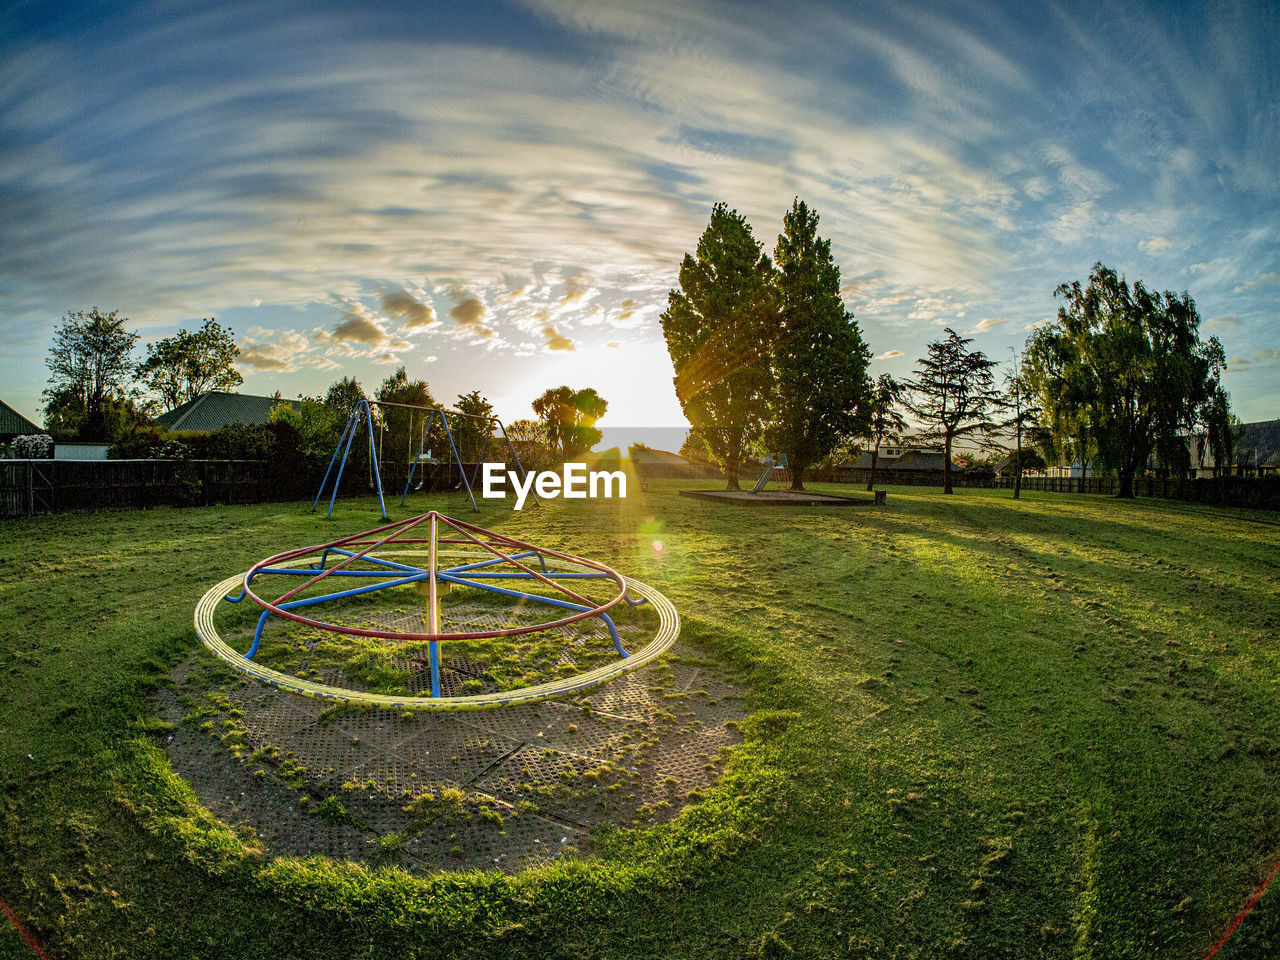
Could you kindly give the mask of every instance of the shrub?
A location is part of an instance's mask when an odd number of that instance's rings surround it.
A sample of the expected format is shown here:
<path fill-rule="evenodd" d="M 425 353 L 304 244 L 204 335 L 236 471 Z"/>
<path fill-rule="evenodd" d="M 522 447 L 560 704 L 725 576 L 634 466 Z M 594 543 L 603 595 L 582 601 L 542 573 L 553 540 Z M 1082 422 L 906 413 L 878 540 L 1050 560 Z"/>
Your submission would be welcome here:
<path fill-rule="evenodd" d="M 53 440 L 48 434 L 20 435 L 15 438 L 10 447 L 13 457 L 21 459 L 43 459 L 50 458 L 53 453 Z"/>

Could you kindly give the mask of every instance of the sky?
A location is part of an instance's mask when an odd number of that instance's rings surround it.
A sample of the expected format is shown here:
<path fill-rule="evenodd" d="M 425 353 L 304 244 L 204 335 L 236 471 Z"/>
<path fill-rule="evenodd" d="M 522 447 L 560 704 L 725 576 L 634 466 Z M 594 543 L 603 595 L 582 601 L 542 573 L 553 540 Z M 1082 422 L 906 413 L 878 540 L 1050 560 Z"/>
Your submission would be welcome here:
<path fill-rule="evenodd" d="M 530 401 L 549 386 L 595 387 L 610 403 L 603 427 L 667 443 L 683 424 L 658 317 L 717 200 L 743 213 L 770 253 L 793 197 L 815 208 L 842 271 L 844 298 L 875 355 L 872 370 L 905 377 L 946 325 L 975 338 L 975 347 L 1002 361 L 1058 309 L 1052 290 L 1102 262 L 1157 289 L 1188 290 L 1230 359 L 1225 382 L 1244 421 L 1280 417 L 1280 7 L 1266 3 L 737 3 L 533 0 L 509 3 L 219 1 L 215 3 L 3 3 L 0 20 L 0 398 L 38 422 L 48 344 L 62 315 L 96 306 L 125 314 L 147 343 L 214 316 L 236 333 L 246 394 L 320 395 L 335 378 L 353 374 L 370 390 L 402 364 L 444 401 L 478 388 L 507 420 L 531 416 Z"/>

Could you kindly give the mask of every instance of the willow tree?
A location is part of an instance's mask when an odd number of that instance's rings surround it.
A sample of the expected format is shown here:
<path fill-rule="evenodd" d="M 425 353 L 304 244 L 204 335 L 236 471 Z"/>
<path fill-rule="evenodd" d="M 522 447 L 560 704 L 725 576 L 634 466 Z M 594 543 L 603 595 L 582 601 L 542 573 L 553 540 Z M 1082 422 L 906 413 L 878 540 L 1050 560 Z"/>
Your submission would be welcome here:
<path fill-rule="evenodd" d="M 675 371 L 675 390 L 684 414 L 718 465 L 726 471 L 728 489 L 738 489 L 738 469 L 748 449 L 761 435 L 767 413 L 771 380 L 769 357 L 777 328 L 778 306 L 772 266 L 745 217 L 717 202 L 694 255 L 685 254 L 679 273 L 680 289 L 670 291 L 667 310 L 661 316 L 662 329 Z"/>
<path fill-rule="evenodd" d="M 803 490 L 803 470 L 831 452 L 842 439 L 866 432 L 870 386 L 867 375 L 870 354 L 854 318 L 840 296 L 840 269 L 832 257 L 830 241 L 817 236 L 818 215 L 797 198 L 784 218 L 783 231 L 777 242 L 774 259 L 779 311 L 779 326 L 772 351 L 773 385 L 765 437 L 770 446 L 788 455 L 792 490 Z"/>
<path fill-rule="evenodd" d="M 910 412 L 923 422 L 925 428 L 920 438 L 942 443 L 944 448 L 944 493 L 952 494 L 952 451 L 954 440 L 978 434 L 988 434 L 994 426 L 991 416 L 999 401 L 992 370 L 996 364 L 981 351 L 968 350 L 973 339 L 963 337 L 950 328 L 945 328 L 946 338 L 928 344 L 926 356 L 920 359 L 913 379 L 906 384 L 909 392 L 905 405 Z"/>
<path fill-rule="evenodd" d="M 1060 285 L 1054 293 L 1064 301 L 1053 324 L 1039 330 L 1028 345 L 1026 366 L 1036 365 L 1033 379 L 1057 407 L 1058 419 L 1086 425 L 1103 464 L 1116 472 L 1119 497 L 1133 497 L 1135 477 L 1145 471 L 1154 454 L 1169 469 L 1180 470 L 1189 466 L 1189 452 L 1184 436 L 1200 428 L 1208 428 L 1216 438 L 1224 436 L 1229 409 L 1220 381 L 1226 354 L 1215 336 L 1204 342 L 1199 337 L 1200 316 L 1190 295 L 1148 290 L 1140 280 L 1131 284 L 1115 271 L 1097 262 L 1086 286 L 1078 282 Z"/>

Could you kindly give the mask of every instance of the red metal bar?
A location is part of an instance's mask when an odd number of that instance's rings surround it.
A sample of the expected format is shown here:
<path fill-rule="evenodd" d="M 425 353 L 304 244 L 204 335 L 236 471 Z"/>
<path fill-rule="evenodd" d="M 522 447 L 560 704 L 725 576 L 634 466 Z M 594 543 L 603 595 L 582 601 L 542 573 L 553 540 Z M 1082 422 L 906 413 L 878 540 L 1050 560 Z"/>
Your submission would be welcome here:
<path fill-rule="evenodd" d="M 456 527 L 474 542 L 497 556 L 510 563 L 550 586 L 554 587 L 575 600 L 588 606 L 592 606 L 595 602 L 572 591 L 560 584 L 533 570 L 524 564 L 499 550 L 495 547 L 476 538 L 463 528 Z M 444 518 L 447 525 L 452 526 L 456 523 L 448 518 Z M 537 548 L 529 548 L 540 552 Z"/>
<path fill-rule="evenodd" d="M 515 539 L 497 534 L 436 513 L 437 518 L 468 536 L 471 531 L 492 537 L 504 544 L 538 552 L 544 556 L 583 566 L 605 574 L 617 584 L 619 591 L 612 599 L 597 605 L 568 591 L 563 591 L 592 608 L 567 617 L 534 625 L 494 631 L 478 631 L 447 633 L 410 633 L 347 627 L 313 619 L 282 609 L 278 605 L 255 594 L 246 581 L 245 593 L 255 604 L 281 617 L 319 629 L 347 635 L 410 642 L 428 642 L 446 639 L 487 639 L 516 636 L 557 628 L 606 612 L 621 602 L 626 592 L 626 586 L 620 574 L 604 564 L 558 551 L 539 548 Z M 403 532 L 429 518 L 431 513 L 401 521 L 323 544 L 280 553 L 255 565 L 250 572 L 336 546 L 360 545 L 371 541 L 360 539 L 396 527 L 401 527 Z M 366 555 L 382 542 L 426 542 L 416 539 L 396 540 L 394 535 L 381 541 L 373 541 L 368 549 L 346 560 L 350 562 Z M 473 542 L 495 553 L 499 552 L 474 537 L 461 543 Z M 547 581 L 559 589 L 565 590 L 553 581 Z M 541 579 L 546 580 L 534 571 L 528 571 Z"/>
<path fill-rule="evenodd" d="M 331 567 L 325 569 L 320 573 L 274 600 L 276 605 L 286 601 L 305 589 L 326 578 L 334 572 L 363 557 L 378 547 L 395 540 L 396 535 L 394 533 L 366 547 L 357 553 L 345 558 L 340 562 Z M 435 511 L 412 519 L 400 532 L 406 531 L 428 519 L 436 516 Z"/>

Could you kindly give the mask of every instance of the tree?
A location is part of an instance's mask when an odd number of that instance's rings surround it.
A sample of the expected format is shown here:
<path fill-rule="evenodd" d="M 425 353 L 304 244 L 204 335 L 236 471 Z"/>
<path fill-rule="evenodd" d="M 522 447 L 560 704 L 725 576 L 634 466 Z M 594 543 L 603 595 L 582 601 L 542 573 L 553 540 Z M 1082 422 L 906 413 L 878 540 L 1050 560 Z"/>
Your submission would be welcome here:
<path fill-rule="evenodd" d="M 1239 419 L 1230 410 L 1229 395 L 1218 385 L 1213 391 L 1205 406 L 1206 434 L 1203 444 L 1213 461 L 1213 474 L 1215 478 L 1221 475 L 1219 471 L 1225 468 L 1227 477 L 1231 472 L 1231 466 L 1236 446 L 1243 432 Z M 1204 458 L 1202 448 L 1201 455 L 1202 463 Z"/>
<path fill-rule="evenodd" d="M 493 406 L 476 389 L 469 393 L 459 395 L 455 408 L 458 412 L 469 415 L 454 419 L 453 434 L 463 460 L 469 462 L 478 461 L 484 451 L 489 448 L 493 433 Z"/>
<path fill-rule="evenodd" d="M 208 391 L 233 389 L 243 383 L 243 377 L 233 366 L 239 351 L 230 328 L 224 329 L 212 318 L 206 318 L 200 328 L 193 332 L 182 329 L 175 335 L 147 345 L 147 357 L 137 368 L 137 376 L 148 388 L 158 394 L 165 409 L 171 409 Z"/>
<path fill-rule="evenodd" d="M 532 471 L 544 469 L 552 465 L 551 447 L 545 423 L 539 420 L 524 418 L 505 425 L 505 432 L 524 469 Z"/>
<path fill-rule="evenodd" d="M 866 490 L 873 490 L 878 458 L 878 450 L 884 440 L 897 440 L 906 429 L 906 423 L 896 405 L 901 401 L 902 386 L 890 375 L 886 373 L 879 376 L 871 392 L 869 407 L 869 426 L 867 435 L 871 440 L 871 465 Z"/>
<path fill-rule="evenodd" d="M 1021 371 L 1027 394 L 1040 411 L 1040 428 L 1038 439 L 1048 460 L 1067 465 L 1080 463 L 1082 477 L 1086 477 L 1098 458 L 1088 407 L 1083 400 L 1096 394 L 1096 377 L 1090 368 L 1069 362 L 1071 353 L 1069 341 L 1056 327 L 1040 327 L 1031 334 L 1026 343 Z"/>
<path fill-rule="evenodd" d="M 668 308 L 661 316 L 662 329 L 675 371 L 674 384 L 684 415 L 706 443 L 716 463 L 725 467 L 728 489 L 739 489 L 738 468 L 750 446 L 760 437 L 767 413 L 771 379 L 769 359 L 778 324 L 778 304 L 772 267 L 745 218 L 718 202 L 697 245 L 696 258 L 686 253 L 679 272 L 680 289 L 668 292 Z"/>
<path fill-rule="evenodd" d="M 349 416 L 354 407 L 361 401 L 368 398 L 360 383 L 353 377 L 345 376 L 330 385 L 323 402 L 336 409 L 344 418 Z"/>
<path fill-rule="evenodd" d="M 407 466 L 417 454 L 417 447 L 422 429 L 430 415 L 427 410 L 404 409 L 408 407 L 436 408 L 437 404 L 424 379 L 409 380 L 405 366 L 401 366 L 383 381 L 375 395 L 377 400 L 402 406 L 384 406 L 376 408 L 375 417 L 381 432 L 379 455 L 380 464 L 385 455 Z M 448 442 L 442 429 L 438 431 L 433 427 L 429 443 Z"/>
<path fill-rule="evenodd" d="M 696 430 L 689 430 L 678 452 L 679 456 L 692 463 L 710 467 L 713 463 L 712 455 L 705 441 Z"/>
<path fill-rule="evenodd" d="M 85 440 L 114 441 L 121 432 L 131 428 L 140 418 L 136 406 L 125 392 L 136 367 L 131 355 L 139 335 L 126 329 L 127 319 L 115 311 L 103 315 L 96 305 L 89 313 L 79 312 L 66 314 L 56 331 L 46 364 L 50 371 L 49 386 L 44 393 L 46 421 L 49 428 L 64 434 L 74 434 Z"/>
<path fill-rule="evenodd" d="M 549 389 L 534 401 L 532 407 L 544 425 L 549 445 L 557 452 L 562 462 L 572 461 L 599 443 L 603 435 L 594 425 L 606 412 L 608 404 L 594 388 L 587 388 L 576 391 L 567 386 Z"/>
<path fill-rule="evenodd" d="M 271 410 L 269 416 L 269 423 L 285 423 L 292 427 L 298 436 L 302 451 L 307 456 L 318 462 L 325 462 L 332 454 L 346 419 L 335 406 L 312 398 L 303 398 L 297 406 L 287 401 L 277 403 Z"/>
<path fill-rule="evenodd" d="M 1112 269 L 1096 262 L 1085 287 L 1079 281 L 1060 285 L 1054 293 L 1064 301 L 1053 324 L 1043 328 L 1028 346 L 1027 363 L 1045 364 L 1034 376 L 1059 409 L 1063 419 L 1083 425 L 1095 443 L 1099 460 L 1117 473 L 1119 498 L 1134 496 L 1134 478 L 1147 467 L 1154 453 L 1168 469 L 1183 470 L 1189 465 L 1189 452 L 1183 436 L 1198 426 L 1211 424 L 1216 439 L 1225 428 L 1229 408 L 1219 382 L 1226 358 L 1218 338 L 1199 340 L 1199 316 L 1190 294 L 1150 291 L 1138 280 L 1131 285 Z"/>
<path fill-rule="evenodd" d="M 1010 461 L 1014 471 L 1013 499 L 1020 499 L 1021 481 L 1025 460 L 1023 456 L 1023 435 L 1039 430 L 1039 419 L 1040 411 L 1027 387 L 1023 374 L 1021 361 L 1015 350 L 1012 369 L 1006 372 L 1004 394 L 1000 401 L 1007 415 L 1000 425 L 1004 429 L 1011 429 L 1014 433 L 1015 445 L 1014 454 Z"/>
<path fill-rule="evenodd" d="M 778 237 L 774 259 L 779 311 L 779 331 L 773 339 L 772 361 L 773 385 L 769 407 L 770 418 L 763 435 L 770 446 L 788 455 L 792 490 L 803 490 L 803 470 L 829 454 L 842 439 L 867 430 L 870 386 L 866 371 L 871 356 L 853 316 L 846 309 L 840 295 L 840 271 L 831 254 L 830 241 L 817 236 L 818 215 L 797 198 L 784 218 L 782 234 Z"/>
<path fill-rule="evenodd" d="M 905 403 L 906 408 L 927 426 L 922 438 L 944 444 L 944 494 L 952 494 L 952 445 L 957 438 L 988 433 L 994 425 L 988 416 L 997 400 L 992 369 L 996 364 L 980 352 L 967 349 L 973 339 L 962 337 L 948 326 L 946 338 L 929 344 L 926 357 L 918 359 L 914 379 L 905 384 L 909 393 Z"/>

